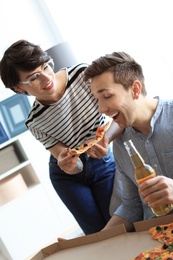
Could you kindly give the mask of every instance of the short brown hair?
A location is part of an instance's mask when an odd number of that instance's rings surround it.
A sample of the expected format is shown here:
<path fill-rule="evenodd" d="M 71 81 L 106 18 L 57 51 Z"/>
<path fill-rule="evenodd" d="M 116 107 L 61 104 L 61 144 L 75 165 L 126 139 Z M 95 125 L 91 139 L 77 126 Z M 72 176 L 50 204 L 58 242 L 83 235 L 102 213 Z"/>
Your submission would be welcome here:
<path fill-rule="evenodd" d="M 5 52 L 0 62 L 0 74 L 2 81 L 4 84 L 6 88 L 11 88 L 14 92 L 14 86 L 18 84 L 20 80 L 19 77 L 18 71 L 30 71 L 35 69 L 40 66 L 46 62 L 51 58 L 46 52 L 41 49 L 39 45 L 36 45 L 25 40 L 19 40 L 11 45 Z"/>
<path fill-rule="evenodd" d="M 147 94 L 145 86 L 144 79 L 143 71 L 141 65 L 136 62 L 131 56 L 124 52 L 114 52 L 111 54 L 107 54 L 95 60 L 85 69 L 84 74 L 84 80 L 86 81 L 90 80 L 96 76 L 101 74 L 106 71 L 112 71 L 114 75 L 114 79 L 115 83 L 122 84 L 125 89 L 127 89 L 132 85 L 135 80 L 139 80 L 141 82 L 142 86 L 142 94 L 145 95 Z"/>

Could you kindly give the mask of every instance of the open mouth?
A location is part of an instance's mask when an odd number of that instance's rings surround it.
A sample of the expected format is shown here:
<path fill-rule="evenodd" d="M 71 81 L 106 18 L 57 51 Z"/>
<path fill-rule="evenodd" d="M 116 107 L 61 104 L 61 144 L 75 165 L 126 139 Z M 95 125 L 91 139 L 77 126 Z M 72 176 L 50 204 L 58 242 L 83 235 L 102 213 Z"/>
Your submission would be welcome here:
<path fill-rule="evenodd" d="M 116 113 L 112 115 L 109 116 L 114 120 L 116 120 L 118 118 L 119 114 L 119 112 Z"/>

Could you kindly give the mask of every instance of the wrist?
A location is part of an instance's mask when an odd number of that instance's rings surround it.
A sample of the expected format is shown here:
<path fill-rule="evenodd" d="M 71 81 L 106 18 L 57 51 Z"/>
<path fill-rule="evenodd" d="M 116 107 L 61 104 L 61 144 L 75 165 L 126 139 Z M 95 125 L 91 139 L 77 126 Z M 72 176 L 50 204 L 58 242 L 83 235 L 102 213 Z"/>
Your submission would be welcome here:
<path fill-rule="evenodd" d="M 79 173 L 83 171 L 83 164 L 80 158 L 79 157 L 75 167 L 71 172 L 71 174 L 75 174 Z"/>

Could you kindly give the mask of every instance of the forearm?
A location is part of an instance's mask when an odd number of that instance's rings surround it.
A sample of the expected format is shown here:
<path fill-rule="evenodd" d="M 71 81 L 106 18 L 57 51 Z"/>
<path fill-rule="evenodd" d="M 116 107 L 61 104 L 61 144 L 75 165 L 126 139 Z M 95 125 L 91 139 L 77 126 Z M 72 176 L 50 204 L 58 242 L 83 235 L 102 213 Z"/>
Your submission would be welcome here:
<path fill-rule="evenodd" d="M 67 148 L 67 146 L 59 142 L 56 144 L 56 145 L 48 149 L 53 156 L 58 160 L 58 158 L 60 154 L 62 151 L 63 150 L 66 148 Z"/>
<path fill-rule="evenodd" d="M 106 138 L 108 139 L 108 143 L 112 142 L 114 140 L 123 133 L 124 129 L 119 127 L 118 124 L 113 121 L 112 121 L 110 126 L 106 132 Z"/>
<path fill-rule="evenodd" d="M 124 224 L 125 227 L 128 232 L 134 231 L 134 225 L 131 223 L 127 221 L 121 217 L 117 215 L 113 215 L 109 221 L 103 229 L 103 230 L 111 228 L 116 226 L 117 225 Z"/>

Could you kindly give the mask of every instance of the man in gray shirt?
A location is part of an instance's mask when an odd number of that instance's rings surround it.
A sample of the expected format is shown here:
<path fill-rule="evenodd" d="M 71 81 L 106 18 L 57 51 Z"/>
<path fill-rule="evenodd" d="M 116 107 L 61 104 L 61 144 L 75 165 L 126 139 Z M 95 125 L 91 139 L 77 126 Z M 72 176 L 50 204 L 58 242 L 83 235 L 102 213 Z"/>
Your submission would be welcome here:
<path fill-rule="evenodd" d="M 147 95 L 142 68 L 131 56 L 123 52 L 115 52 L 101 57 L 94 61 L 85 71 L 85 81 L 90 80 L 92 93 L 98 102 L 100 113 L 104 113 L 112 118 L 120 127 L 125 129 L 122 135 L 115 140 L 113 146 L 116 163 L 122 179 L 123 191 L 123 199 L 122 203 L 114 213 L 114 214 L 104 229 L 112 227 L 118 224 L 124 224 L 128 232 L 132 231 L 134 222 L 155 217 L 149 206 L 154 207 L 166 204 L 173 204 L 173 100 L 161 100 L 158 98 L 152 98 Z M 147 180 L 139 186 L 136 181 L 134 175 L 134 168 L 127 152 L 124 146 L 124 142 L 131 139 L 147 164 L 150 164 L 156 171 L 158 177 Z"/>

